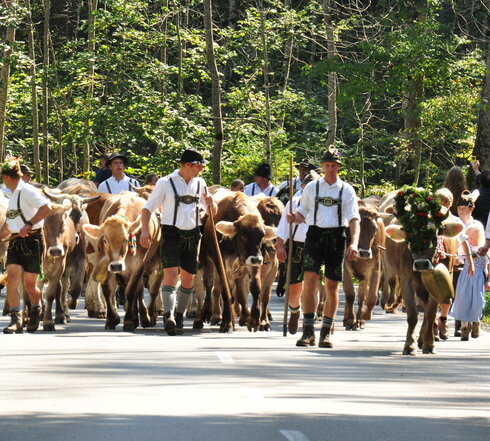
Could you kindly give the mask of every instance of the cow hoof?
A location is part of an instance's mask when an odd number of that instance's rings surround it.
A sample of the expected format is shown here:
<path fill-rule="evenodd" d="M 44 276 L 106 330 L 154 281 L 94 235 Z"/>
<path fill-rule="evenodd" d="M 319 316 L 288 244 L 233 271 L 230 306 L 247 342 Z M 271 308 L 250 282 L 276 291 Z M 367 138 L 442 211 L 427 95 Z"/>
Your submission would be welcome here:
<path fill-rule="evenodd" d="M 219 330 L 220 333 L 232 333 L 233 329 L 232 325 L 230 324 L 228 324 L 222 323 Z"/>
<path fill-rule="evenodd" d="M 54 332 L 55 330 L 55 324 L 53 323 L 44 323 L 43 321 L 43 330 L 47 332 Z"/>
<path fill-rule="evenodd" d="M 200 330 L 204 329 L 203 328 L 203 321 L 201 320 L 194 320 L 193 325 L 193 329 Z"/>
<path fill-rule="evenodd" d="M 408 347 L 405 347 L 403 351 L 403 355 L 408 355 L 415 356 L 416 354 L 415 348 L 412 346 Z"/>
<path fill-rule="evenodd" d="M 123 327 L 123 331 L 126 332 L 134 333 L 136 329 L 135 325 L 132 323 L 125 323 Z"/>
<path fill-rule="evenodd" d="M 143 328 L 147 328 L 153 326 L 151 325 L 151 321 L 148 315 L 144 317 L 140 317 L 141 325 Z"/>
<path fill-rule="evenodd" d="M 107 318 L 107 316 L 106 312 L 102 312 L 104 311 L 100 312 L 97 312 L 95 316 L 97 318 L 103 319 Z"/>
<path fill-rule="evenodd" d="M 247 322 L 247 319 L 244 317 L 240 317 L 239 322 L 239 326 L 243 327 L 246 326 Z"/>
<path fill-rule="evenodd" d="M 120 319 L 118 316 L 117 318 L 109 319 L 106 320 L 105 329 L 116 329 L 116 326 L 120 323 Z"/>
<path fill-rule="evenodd" d="M 363 330 L 364 328 L 365 330 L 365 322 L 363 321 L 362 320 L 359 324 L 359 329 Z"/>
<path fill-rule="evenodd" d="M 65 318 L 64 316 L 62 317 L 55 317 L 55 324 L 65 324 Z"/>
<path fill-rule="evenodd" d="M 220 324 L 221 323 L 221 319 L 216 317 L 210 320 L 210 325 L 215 326 Z"/>
<path fill-rule="evenodd" d="M 95 311 L 91 310 L 87 310 L 87 314 L 89 318 L 96 318 L 97 316 Z"/>
<path fill-rule="evenodd" d="M 258 324 L 247 323 L 247 328 L 249 332 L 257 332 L 259 328 L 259 324 L 257 323 Z"/>
<path fill-rule="evenodd" d="M 371 320 L 372 316 L 371 311 L 369 310 L 365 310 L 362 314 L 362 320 L 368 321 Z"/>
<path fill-rule="evenodd" d="M 271 329 L 270 324 L 261 324 L 259 328 L 259 331 L 271 331 Z"/>
<path fill-rule="evenodd" d="M 78 305 L 78 303 L 76 299 L 70 299 L 67 304 L 70 310 L 71 309 L 76 309 Z"/>
<path fill-rule="evenodd" d="M 186 318 L 195 318 L 197 314 L 198 313 L 194 310 L 193 310 L 186 312 Z"/>

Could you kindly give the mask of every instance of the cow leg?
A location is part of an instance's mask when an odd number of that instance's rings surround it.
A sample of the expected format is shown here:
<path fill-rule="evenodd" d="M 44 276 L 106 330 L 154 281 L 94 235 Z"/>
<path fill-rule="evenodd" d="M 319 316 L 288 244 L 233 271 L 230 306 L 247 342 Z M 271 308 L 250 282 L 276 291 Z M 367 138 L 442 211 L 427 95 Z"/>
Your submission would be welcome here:
<path fill-rule="evenodd" d="M 223 308 L 222 309 L 221 295 L 222 283 L 220 281 L 215 283 L 215 285 L 212 291 L 211 304 L 211 316 L 209 321 L 211 325 L 218 325 L 222 322 Z"/>
<path fill-rule="evenodd" d="M 139 313 L 140 322 L 141 324 L 144 328 L 151 327 L 151 323 L 149 314 L 148 309 L 145 303 L 144 298 L 144 286 L 142 278 L 141 280 L 141 287 L 139 283 L 137 289 L 138 294 L 137 294 Z"/>
<path fill-rule="evenodd" d="M 67 306 L 71 309 L 76 309 L 78 304 L 78 299 L 82 293 L 84 278 L 85 278 L 86 268 L 85 260 L 81 259 L 74 267 L 72 273 L 72 277 L 68 293 L 70 299 Z"/>
<path fill-rule="evenodd" d="M 356 315 L 356 322 L 357 326 L 361 329 L 365 329 L 365 322 L 362 318 L 365 303 L 368 289 L 369 288 L 367 279 L 363 279 L 365 280 L 360 281 L 358 289 L 358 307 Z"/>
<path fill-rule="evenodd" d="M 204 295 L 204 301 L 201 310 L 198 312 L 193 324 L 193 329 L 203 329 L 203 322 L 209 322 L 211 316 L 211 312 L 212 292 L 216 274 L 214 264 L 212 264 L 208 261 L 204 261 L 202 271 L 203 279 L 203 283 L 205 291 Z"/>
<path fill-rule="evenodd" d="M 121 277 L 116 278 L 120 289 L 124 289 L 124 292 L 126 300 L 126 312 L 124 318 L 123 331 L 128 332 L 134 332 L 139 324 L 138 315 L 138 297 L 140 286 L 143 287 L 142 282 L 143 266 L 136 271 L 132 272 L 130 278 L 127 282 Z"/>
<path fill-rule="evenodd" d="M 236 282 L 235 304 L 236 303 L 240 305 L 240 309 L 239 326 L 246 326 L 250 313 L 247 302 L 249 293 L 249 288 L 250 284 L 248 274 L 243 274 Z"/>
<path fill-rule="evenodd" d="M 52 306 L 54 299 L 58 296 L 57 291 L 61 288 L 59 282 L 53 282 L 53 280 L 49 280 L 45 295 L 46 297 L 46 302 L 44 311 L 43 322 L 43 331 L 55 331 L 55 324 L 52 317 Z"/>
<path fill-rule="evenodd" d="M 115 306 L 115 288 L 114 284 L 107 281 L 101 284 L 103 294 L 106 301 L 107 309 L 107 316 L 105 325 L 105 329 L 115 329 L 120 322 L 120 317 Z"/>
<path fill-rule="evenodd" d="M 374 266 L 369 275 L 368 279 L 369 287 L 367 292 L 366 303 L 366 308 L 362 315 L 362 319 L 367 321 L 371 319 L 372 315 L 372 311 L 378 300 L 378 293 L 380 282 L 380 266 Z"/>
<path fill-rule="evenodd" d="M 435 354 L 436 352 L 434 342 L 434 326 L 433 326 L 437 312 L 438 305 L 437 302 L 430 297 L 424 305 L 424 317 L 423 322 L 419 336 L 418 345 L 424 354 Z"/>
<path fill-rule="evenodd" d="M 59 324 L 70 323 L 70 318 L 69 309 L 67 303 L 67 289 L 69 282 L 69 271 L 65 270 L 65 272 L 61 280 L 61 289 L 59 299 L 59 309 L 57 304 L 57 312 L 60 308 L 61 312 L 59 314 L 58 311 L 55 320 L 55 324 L 61 323 Z M 57 303 L 58 305 L 58 298 Z"/>
<path fill-rule="evenodd" d="M 344 265 L 343 282 L 343 287 L 345 299 L 344 312 L 343 325 L 346 330 L 355 330 L 356 328 L 354 313 L 355 289 L 352 279 L 351 273 L 348 269 L 347 265 Z"/>
<path fill-rule="evenodd" d="M 161 301 L 161 292 L 160 288 L 162 283 L 163 277 L 163 271 L 155 270 L 150 273 L 148 284 L 148 288 L 150 297 L 150 301 L 148 309 L 148 312 L 150 320 L 150 327 L 154 327 L 158 319 L 158 304 L 159 298 Z"/>
<path fill-rule="evenodd" d="M 252 305 L 250 315 L 248 320 L 247 327 L 250 332 L 254 331 L 255 332 L 259 329 L 261 312 L 260 307 L 259 299 L 261 288 L 261 282 L 259 273 L 258 268 L 253 268 L 251 278 L 250 289 L 252 296 Z"/>
<path fill-rule="evenodd" d="M 400 280 L 401 285 L 403 298 L 406 306 L 407 320 L 408 326 L 405 343 L 403 351 L 403 355 L 416 355 L 415 340 L 415 328 L 417 324 L 418 320 L 418 312 L 416 303 L 415 298 L 414 289 L 410 286 L 410 282 L 407 280 Z"/>
<path fill-rule="evenodd" d="M 277 260 L 274 256 L 274 262 L 264 268 L 263 266 L 261 272 L 264 273 L 264 277 L 262 280 L 262 287 L 260 296 L 261 306 L 261 315 L 259 331 L 270 331 L 271 329 L 269 315 L 269 306 L 271 295 L 272 290 L 272 286 L 276 276 L 278 267 Z"/>
<path fill-rule="evenodd" d="M 194 290 L 188 305 L 187 307 L 186 316 L 188 318 L 193 318 L 197 317 L 198 313 L 202 306 L 202 302 L 204 297 L 204 286 L 202 278 L 202 272 L 199 270 L 194 279 Z"/>

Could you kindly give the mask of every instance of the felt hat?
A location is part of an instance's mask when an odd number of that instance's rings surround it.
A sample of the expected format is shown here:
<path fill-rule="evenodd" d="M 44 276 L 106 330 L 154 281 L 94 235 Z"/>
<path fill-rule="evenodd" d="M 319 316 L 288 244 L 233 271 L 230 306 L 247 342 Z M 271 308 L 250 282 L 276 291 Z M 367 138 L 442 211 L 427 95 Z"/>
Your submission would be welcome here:
<path fill-rule="evenodd" d="M 23 173 L 27 173 L 31 174 L 33 173 L 31 169 L 25 164 L 21 164 L 20 167 L 20 171 Z"/>
<path fill-rule="evenodd" d="M 181 163 L 193 163 L 205 165 L 209 162 L 203 158 L 205 157 L 203 157 L 197 150 L 193 149 L 186 149 L 182 154 L 180 160 Z"/>
<path fill-rule="evenodd" d="M 114 159 L 118 158 L 122 160 L 124 164 L 124 166 L 127 166 L 129 161 L 127 157 L 124 153 L 114 153 L 107 159 L 106 166 L 109 166 Z"/>
<path fill-rule="evenodd" d="M 272 172 L 271 167 L 270 165 L 266 163 L 262 163 L 256 168 L 255 172 L 255 176 L 258 176 L 266 178 L 270 180 L 272 176 Z"/>
<path fill-rule="evenodd" d="M 334 162 L 340 164 L 342 163 L 341 158 L 341 156 L 339 152 L 334 146 L 330 146 L 324 154 L 321 161 L 324 162 Z"/>

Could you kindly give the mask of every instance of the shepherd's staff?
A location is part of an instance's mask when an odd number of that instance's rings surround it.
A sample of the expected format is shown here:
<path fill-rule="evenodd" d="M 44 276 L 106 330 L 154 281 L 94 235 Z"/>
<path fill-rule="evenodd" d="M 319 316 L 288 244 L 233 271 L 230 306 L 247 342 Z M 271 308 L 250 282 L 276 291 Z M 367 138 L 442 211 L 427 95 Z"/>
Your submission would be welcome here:
<path fill-rule="evenodd" d="M 231 291 L 228 282 L 227 276 L 223 260 L 220 248 L 216 231 L 216 227 L 213 213 L 212 212 L 212 207 L 209 207 L 209 220 L 211 223 L 212 235 L 214 244 L 216 249 L 216 253 L 218 260 L 218 265 L 219 269 L 226 293 L 229 299 L 232 300 Z M 233 306 L 230 303 L 230 316 L 233 328 L 234 328 Z M 207 193 L 207 189 L 206 187 L 206 195 Z"/>
<path fill-rule="evenodd" d="M 288 254 L 287 258 L 286 281 L 285 297 L 284 306 L 283 331 L 283 336 L 287 336 L 287 322 L 288 318 L 289 296 L 290 282 L 291 274 L 291 270 L 293 251 L 293 224 L 289 222 Z M 292 214 L 293 212 L 293 189 L 294 185 L 293 176 L 293 157 L 291 154 L 290 159 L 289 188 L 289 213 Z"/>

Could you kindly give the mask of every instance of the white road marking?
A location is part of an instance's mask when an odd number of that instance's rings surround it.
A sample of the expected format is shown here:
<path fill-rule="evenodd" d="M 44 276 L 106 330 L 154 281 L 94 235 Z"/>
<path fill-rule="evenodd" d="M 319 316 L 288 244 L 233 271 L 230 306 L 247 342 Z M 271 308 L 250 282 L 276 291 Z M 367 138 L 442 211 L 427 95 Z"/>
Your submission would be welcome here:
<path fill-rule="evenodd" d="M 286 430 L 280 430 L 279 432 L 289 441 L 309 441 L 307 437 L 301 432 L 300 431 Z"/>
<path fill-rule="evenodd" d="M 235 362 L 230 353 L 226 352 L 216 352 L 216 354 L 221 363 L 226 364 L 235 364 Z"/>

